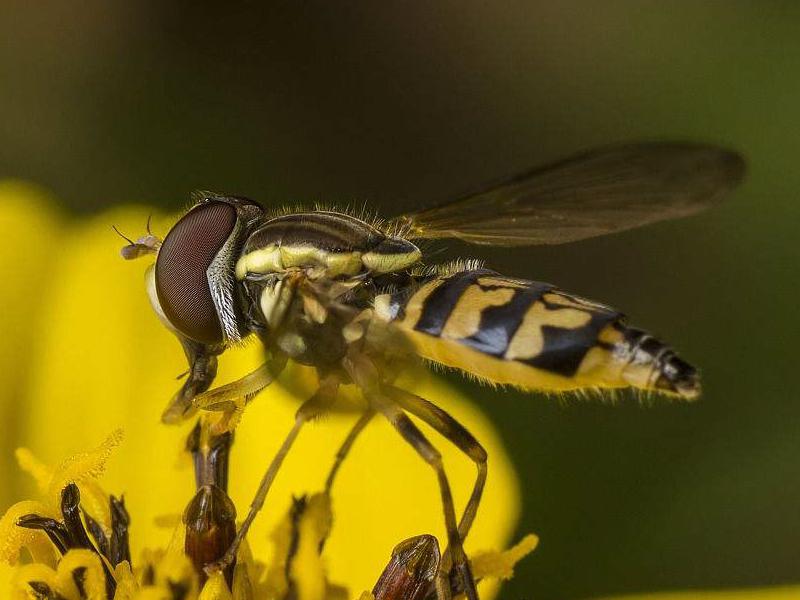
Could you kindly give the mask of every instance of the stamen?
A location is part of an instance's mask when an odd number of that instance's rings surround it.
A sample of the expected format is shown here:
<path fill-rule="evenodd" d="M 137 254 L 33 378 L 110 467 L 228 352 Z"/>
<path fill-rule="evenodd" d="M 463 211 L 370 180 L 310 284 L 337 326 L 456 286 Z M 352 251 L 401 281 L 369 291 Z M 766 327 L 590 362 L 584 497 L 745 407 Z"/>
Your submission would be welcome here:
<path fill-rule="evenodd" d="M 103 558 L 108 558 L 103 549 L 103 544 L 107 545 L 107 540 L 98 523 L 84 513 L 87 523 L 85 527 L 81 516 L 79 487 L 74 483 L 70 483 L 62 490 L 61 499 L 61 509 L 63 522 L 33 514 L 26 515 L 17 520 L 17 526 L 30 529 L 43 530 L 62 556 L 72 549 L 86 549 L 98 554 L 105 576 L 107 597 L 113 598 L 116 588 L 116 583 L 107 563 Z M 77 587 L 81 588 L 80 574 L 76 570 L 73 574 Z M 92 542 L 87 531 L 86 526 L 92 531 L 92 535 L 98 543 L 97 548 Z M 52 596 L 41 595 L 42 598 L 49 598 Z M 127 534 L 124 541 L 127 548 Z"/>
<path fill-rule="evenodd" d="M 128 531 L 130 524 L 130 516 L 126 509 L 123 497 L 117 498 L 112 495 L 110 498 L 110 507 L 112 532 L 108 557 L 112 565 L 116 567 L 120 563 L 124 561 L 131 563 L 131 558 L 129 544 Z"/>
<path fill-rule="evenodd" d="M 61 554 L 65 554 L 70 547 L 70 541 L 69 534 L 64 525 L 54 519 L 31 514 L 24 516 L 17 520 L 17 526 L 28 529 L 38 530 L 42 530 Z"/>
<path fill-rule="evenodd" d="M 109 554 L 109 540 L 100 524 L 87 513 L 84 513 L 84 516 L 87 530 L 91 535 L 100 553 L 108 558 Z"/>
<path fill-rule="evenodd" d="M 226 552 L 235 539 L 236 533 L 236 510 L 234 504 L 224 491 L 215 485 L 204 485 L 198 491 L 185 510 L 182 520 L 186 527 L 185 552 L 192 562 L 200 578 L 201 587 L 207 579 L 205 567 L 218 561 Z M 234 564 L 225 569 L 225 576 L 229 589 L 232 585 Z"/>
<path fill-rule="evenodd" d="M 391 559 L 372 590 L 375 600 L 422 600 L 428 597 L 431 593 L 435 594 L 434 584 L 440 560 L 440 553 L 438 543 L 435 537 L 430 535 L 421 535 L 403 541 L 394 548 Z"/>
<path fill-rule="evenodd" d="M 186 527 L 185 552 L 192 562 L 198 574 L 202 586 L 208 578 L 205 568 L 221 559 L 232 544 L 236 536 L 236 508 L 227 494 L 228 470 L 230 448 L 233 442 L 233 434 L 229 432 L 218 435 L 212 433 L 208 422 L 200 420 L 187 438 L 186 448 L 193 456 L 197 492 L 184 511 L 183 522 Z M 229 588 L 232 588 L 235 561 L 223 571 Z"/>
<path fill-rule="evenodd" d="M 64 524 L 69 534 L 73 548 L 78 548 L 95 549 L 88 535 L 81 519 L 79 504 L 80 502 L 80 493 L 76 484 L 70 483 L 62 490 L 61 503 L 61 509 L 64 520 Z"/>
<path fill-rule="evenodd" d="M 124 504 L 124 500 L 110 496 L 111 537 L 109 538 L 100 524 L 84 511 L 83 515 L 86 523 L 86 528 L 93 538 L 96 546 L 100 553 L 105 556 L 113 567 L 124 561 L 131 562 L 128 538 L 128 528 L 130 524 L 130 519 Z"/>
<path fill-rule="evenodd" d="M 196 485 L 198 489 L 205 485 L 214 485 L 227 492 L 229 457 L 233 439 L 233 433 L 229 432 L 217 435 L 212 433 L 209 428 L 204 427 L 199 421 L 187 439 L 187 449 L 192 455 L 194 463 Z"/>

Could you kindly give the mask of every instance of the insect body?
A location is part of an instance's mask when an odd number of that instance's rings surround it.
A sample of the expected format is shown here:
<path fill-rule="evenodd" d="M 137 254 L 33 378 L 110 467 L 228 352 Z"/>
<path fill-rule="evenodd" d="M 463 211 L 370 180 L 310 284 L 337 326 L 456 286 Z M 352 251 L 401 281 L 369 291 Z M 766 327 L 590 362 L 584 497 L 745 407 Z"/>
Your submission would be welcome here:
<path fill-rule="evenodd" d="M 262 481 L 253 504 L 220 568 L 230 564 L 290 447 L 305 422 L 331 407 L 341 385 L 357 385 L 365 399 L 364 412 L 341 448 L 328 481 L 328 488 L 355 439 L 375 414 L 384 415 L 437 473 L 450 545 L 441 560 L 435 588 L 440 599 L 450 597 L 452 570 L 469 599 L 478 598 L 462 545 L 476 514 L 486 476 L 486 452 L 458 422 L 433 404 L 394 385 L 398 372 L 418 357 L 462 371 L 489 382 L 545 392 L 632 387 L 690 400 L 699 394 L 698 372 L 661 342 L 642 331 L 628 327 L 622 313 L 543 283 L 507 277 L 470 262 L 440 267 L 426 265 L 415 240 L 455 238 L 478 244 L 517 246 L 572 241 L 695 213 L 713 204 L 742 178 L 743 160 L 734 153 L 705 145 L 660 143 L 606 148 L 535 170 L 454 201 L 392 219 L 382 226 L 339 212 L 319 210 L 271 213 L 249 199 L 204 193 L 161 241 L 149 235 L 123 249 L 126 257 L 158 253 L 147 277 L 149 296 L 157 314 L 182 342 L 190 366 L 189 375 L 162 418 L 169 423 L 185 418 L 198 408 L 223 410 L 239 399 L 248 399 L 267 387 L 289 360 L 317 367 L 320 389 L 299 408 L 296 421 Z M 472 495 L 459 521 L 439 454 L 408 413 L 440 432 L 476 463 L 477 475 Z M 264 366 L 230 384 L 211 390 L 218 355 L 251 334 L 259 338 L 268 356 Z"/>

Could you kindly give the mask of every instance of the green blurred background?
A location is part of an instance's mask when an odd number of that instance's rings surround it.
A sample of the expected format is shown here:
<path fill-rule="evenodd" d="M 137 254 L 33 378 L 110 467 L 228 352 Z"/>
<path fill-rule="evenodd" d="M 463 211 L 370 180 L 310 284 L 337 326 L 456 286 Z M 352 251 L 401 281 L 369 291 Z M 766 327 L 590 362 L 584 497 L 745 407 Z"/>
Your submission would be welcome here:
<path fill-rule="evenodd" d="M 798 226 L 800 222 L 800 2 L 699 2 L 695 1 L 318 3 L 229 3 L 223 6 L 158 2 L 29 2 L 2 0 L 0 13 L 0 175 L 30 179 L 50 188 L 76 214 L 134 201 L 179 209 L 194 188 L 227 190 L 274 204 L 317 201 L 366 203 L 386 215 L 409 209 L 571 152 L 615 141 L 661 138 L 689 138 L 731 145 L 749 157 L 749 179 L 726 205 L 700 217 L 562 247 L 494 251 L 451 243 L 435 257 L 481 256 L 500 272 L 547 281 L 625 310 L 635 323 L 663 335 L 703 369 L 706 393 L 695 405 L 554 401 L 512 392 L 497 393 L 453 378 L 493 416 L 525 481 L 524 516 L 519 532 L 536 531 L 543 543 L 504 590 L 503 598 L 567 599 L 639 590 L 745 586 L 800 581 L 800 404 L 795 386 L 798 328 Z"/>

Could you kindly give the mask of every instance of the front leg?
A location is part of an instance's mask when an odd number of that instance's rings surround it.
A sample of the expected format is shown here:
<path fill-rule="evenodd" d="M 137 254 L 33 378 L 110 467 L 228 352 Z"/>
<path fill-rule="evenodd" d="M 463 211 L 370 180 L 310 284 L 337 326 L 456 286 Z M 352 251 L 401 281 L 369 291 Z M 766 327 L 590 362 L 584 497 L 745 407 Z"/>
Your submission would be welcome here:
<path fill-rule="evenodd" d="M 221 352 L 221 348 L 209 346 L 179 336 L 182 345 L 189 364 L 189 369 L 182 387 L 173 397 L 161 417 L 162 422 L 168 424 L 176 424 L 193 415 L 196 410 L 192 402 L 195 396 L 204 392 L 210 387 L 216 375 L 217 369 L 217 357 Z"/>
<path fill-rule="evenodd" d="M 237 401 L 242 400 L 248 402 L 256 395 L 272 383 L 286 366 L 288 358 L 285 354 L 275 353 L 263 364 L 253 371 L 234 381 L 198 394 L 193 398 L 192 402 L 195 409 L 214 411 L 226 411 L 234 409 Z"/>

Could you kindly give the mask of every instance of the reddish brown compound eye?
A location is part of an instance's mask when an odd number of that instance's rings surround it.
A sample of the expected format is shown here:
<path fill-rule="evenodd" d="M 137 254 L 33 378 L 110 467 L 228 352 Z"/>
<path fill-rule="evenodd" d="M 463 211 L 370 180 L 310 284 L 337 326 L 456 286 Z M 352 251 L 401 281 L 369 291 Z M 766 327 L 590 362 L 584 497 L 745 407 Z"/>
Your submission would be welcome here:
<path fill-rule="evenodd" d="M 223 202 L 211 201 L 197 205 L 179 220 L 168 233 L 159 250 L 155 271 L 155 284 L 159 302 L 165 315 L 177 330 L 192 340 L 207 344 L 217 344 L 224 341 L 222 326 L 213 300 L 207 273 L 208 268 L 233 231 L 236 224 L 237 215 L 235 207 Z"/>

